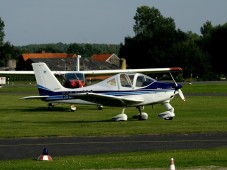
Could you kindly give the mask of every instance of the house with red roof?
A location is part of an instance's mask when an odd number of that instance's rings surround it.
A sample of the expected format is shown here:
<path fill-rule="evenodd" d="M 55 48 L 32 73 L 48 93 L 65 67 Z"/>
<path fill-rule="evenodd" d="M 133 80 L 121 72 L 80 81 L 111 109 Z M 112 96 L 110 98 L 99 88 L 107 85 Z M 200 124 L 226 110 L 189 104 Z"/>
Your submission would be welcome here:
<path fill-rule="evenodd" d="M 32 69 L 32 63 L 43 62 L 45 62 L 51 70 L 58 71 L 65 70 L 69 71 L 73 71 L 77 70 L 77 55 L 75 54 L 59 53 L 46 53 L 42 52 L 44 53 L 25 53 L 21 55 L 19 60 L 17 64 L 16 70 L 26 70 L 31 71 Z M 94 55 L 90 58 L 86 57 L 82 57 L 80 60 L 80 70 L 98 70 L 115 69 L 119 69 L 120 67 L 120 59 L 114 54 L 98 54 Z"/>
<path fill-rule="evenodd" d="M 91 56 L 91 60 L 93 61 L 102 62 L 107 62 L 111 64 L 113 64 L 120 68 L 121 64 L 121 60 L 120 59 L 117 55 L 113 53 L 114 54 L 95 54 Z"/>
<path fill-rule="evenodd" d="M 77 61 L 77 56 L 76 54 L 58 53 L 48 53 L 42 52 L 44 53 L 25 53 L 21 55 L 18 62 L 17 63 L 16 70 L 32 70 L 32 66 L 31 64 L 35 62 L 46 62 L 51 69 L 57 70 L 61 70 L 66 67 L 66 63 L 68 66 L 69 67 L 73 63 Z M 68 69 L 71 70 L 71 69 L 72 68 Z"/>

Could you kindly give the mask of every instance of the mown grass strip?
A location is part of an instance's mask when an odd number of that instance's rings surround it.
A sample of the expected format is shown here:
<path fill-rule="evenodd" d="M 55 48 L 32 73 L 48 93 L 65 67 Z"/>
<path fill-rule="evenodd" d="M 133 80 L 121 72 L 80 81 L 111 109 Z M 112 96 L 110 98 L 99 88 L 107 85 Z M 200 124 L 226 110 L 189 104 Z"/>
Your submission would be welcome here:
<path fill-rule="evenodd" d="M 178 151 L 174 150 L 170 151 L 164 151 L 127 153 L 111 154 L 99 155 L 79 156 L 59 157 L 55 157 L 52 154 L 53 161 L 37 161 L 36 158 L 21 160 L 0 161 L 0 165 L 2 169 L 15 169 L 19 170 L 30 169 L 36 170 L 37 169 L 68 169 L 66 170 L 75 169 L 137 169 L 158 169 L 156 168 L 165 169 L 169 169 L 170 161 L 171 158 L 175 158 L 174 159 L 176 169 L 197 169 L 197 168 L 201 170 L 206 169 L 227 169 L 227 149 L 215 148 L 217 149 L 197 150 L 188 150 Z"/>
<path fill-rule="evenodd" d="M 96 106 L 90 106 L 78 105 L 76 112 L 71 112 L 68 105 L 57 105 L 52 111 L 48 111 L 46 103 L 39 100 L 19 100 L 25 95 L 14 93 L 1 93 L 0 104 L 1 102 L 0 117 L 0 138 L 11 137 L 36 137 L 59 136 L 92 136 L 115 135 L 153 134 L 182 133 L 202 133 L 223 132 L 227 132 L 226 113 L 227 115 L 227 97 L 223 96 L 190 96 L 186 97 L 186 102 L 184 102 L 177 96 L 171 103 L 175 109 L 176 117 L 171 121 L 166 121 L 158 117 L 158 114 L 166 110 L 164 106 L 160 104 L 152 106 L 145 106 L 145 110 L 143 110 L 149 114 L 149 119 L 146 121 L 140 121 L 130 118 L 135 114 L 139 112 L 134 108 L 127 108 L 126 112 L 129 118 L 128 122 L 112 122 L 111 118 L 121 112 L 121 108 L 116 108 L 106 107 L 101 111 L 96 108 Z"/>

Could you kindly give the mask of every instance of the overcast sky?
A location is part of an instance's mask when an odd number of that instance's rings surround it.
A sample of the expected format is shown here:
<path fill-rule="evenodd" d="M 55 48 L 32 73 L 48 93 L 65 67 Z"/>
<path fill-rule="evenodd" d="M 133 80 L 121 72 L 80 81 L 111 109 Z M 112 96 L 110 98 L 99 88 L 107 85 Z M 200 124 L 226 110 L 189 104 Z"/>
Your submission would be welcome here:
<path fill-rule="evenodd" d="M 56 43 L 60 42 L 65 43 L 111 43 L 115 44 L 124 43 L 124 39 L 127 35 L 133 37 L 134 35 L 133 29 L 134 21 L 133 17 L 135 16 L 137 8 L 144 5 L 157 8 L 164 17 L 169 17 L 173 18 L 177 28 L 178 28 L 185 32 L 191 31 L 200 35 L 200 27 L 207 21 L 211 21 L 213 26 L 221 24 L 222 25 L 227 22 L 227 0 L 0 0 L 0 16 L 5 24 L 4 30 L 5 34 L 4 42 L 8 41 L 14 45 L 42 44 L 45 43 Z"/>

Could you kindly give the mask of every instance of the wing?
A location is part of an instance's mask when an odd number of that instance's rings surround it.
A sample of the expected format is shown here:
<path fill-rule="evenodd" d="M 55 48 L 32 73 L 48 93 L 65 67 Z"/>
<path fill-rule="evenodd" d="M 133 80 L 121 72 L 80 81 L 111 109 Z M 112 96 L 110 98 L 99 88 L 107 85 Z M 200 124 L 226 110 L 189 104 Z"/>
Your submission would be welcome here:
<path fill-rule="evenodd" d="M 17 74 L 21 75 L 25 74 L 23 75 L 34 75 L 34 71 L 0 71 L 0 74 L 10 74 L 17 75 Z M 64 74 L 65 71 L 55 71 L 51 71 L 53 74 L 58 75 Z M 66 71 L 68 73 L 72 73 L 72 71 Z M 73 72 L 75 72 L 74 70 Z"/>
<path fill-rule="evenodd" d="M 96 70 L 78 71 L 52 71 L 53 74 L 58 75 L 69 73 L 82 73 L 86 75 L 87 77 L 92 76 L 110 75 L 121 73 L 160 73 L 182 71 L 182 68 L 178 67 L 171 67 L 169 68 L 153 68 L 135 69 L 127 69 L 109 70 Z M 33 74 L 34 76 L 34 71 L 0 71 L 0 74 Z"/>
<path fill-rule="evenodd" d="M 129 106 L 139 104 L 143 102 L 145 100 L 141 99 L 129 98 L 121 97 L 117 96 L 107 95 L 92 93 L 81 93 L 79 94 L 70 94 L 71 97 L 76 99 L 80 99 L 91 102 L 107 106 Z"/>
<path fill-rule="evenodd" d="M 22 99 L 44 99 L 50 97 L 48 96 L 29 96 L 21 98 Z"/>
<path fill-rule="evenodd" d="M 0 74 L 19 74 L 32 75 L 33 74 L 34 76 L 34 71 L 0 71 Z"/>
<path fill-rule="evenodd" d="M 173 72 L 177 72 L 182 71 L 182 68 L 178 67 L 171 67 L 169 68 L 152 68 L 136 69 L 126 69 L 110 70 L 95 70 L 79 71 L 61 71 L 55 72 L 55 74 L 59 74 L 74 73 L 82 73 L 89 77 L 89 76 L 93 76 L 98 75 L 96 76 L 105 75 L 109 75 L 121 73 L 160 73 Z"/>

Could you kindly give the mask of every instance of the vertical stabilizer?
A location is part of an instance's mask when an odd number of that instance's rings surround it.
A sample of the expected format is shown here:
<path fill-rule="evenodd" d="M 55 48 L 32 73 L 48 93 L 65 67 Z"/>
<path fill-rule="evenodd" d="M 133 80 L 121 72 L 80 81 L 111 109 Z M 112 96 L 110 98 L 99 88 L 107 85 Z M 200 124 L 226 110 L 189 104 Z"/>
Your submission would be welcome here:
<path fill-rule="evenodd" d="M 35 75 L 36 80 L 37 82 L 38 88 L 41 88 L 46 90 L 55 91 L 62 91 L 64 88 L 60 83 L 58 80 L 47 66 L 45 63 L 33 63 L 32 65 Z"/>

